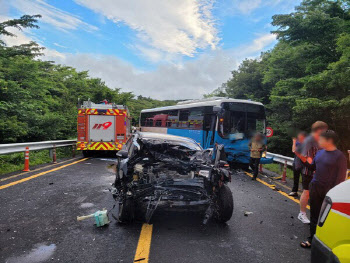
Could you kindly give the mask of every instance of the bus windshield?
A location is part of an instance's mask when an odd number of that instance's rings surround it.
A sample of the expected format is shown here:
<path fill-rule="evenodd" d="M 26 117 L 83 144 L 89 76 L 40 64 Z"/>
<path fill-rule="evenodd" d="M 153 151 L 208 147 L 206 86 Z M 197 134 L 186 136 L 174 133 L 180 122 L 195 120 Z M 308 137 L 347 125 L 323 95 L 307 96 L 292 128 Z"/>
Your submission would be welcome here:
<path fill-rule="evenodd" d="M 260 105 L 244 103 L 224 102 L 222 106 L 222 110 L 220 114 L 218 131 L 220 136 L 224 138 L 231 139 L 243 139 L 243 137 L 251 137 L 254 133 L 258 132 L 265 133 L 265 114 L 264 107 Z"/>

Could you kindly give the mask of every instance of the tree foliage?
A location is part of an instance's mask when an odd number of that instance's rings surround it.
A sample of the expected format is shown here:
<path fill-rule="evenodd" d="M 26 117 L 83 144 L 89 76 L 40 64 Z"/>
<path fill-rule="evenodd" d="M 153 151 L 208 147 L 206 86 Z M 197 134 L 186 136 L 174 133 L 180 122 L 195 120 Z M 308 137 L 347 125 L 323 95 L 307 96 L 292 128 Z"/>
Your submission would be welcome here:
<path fill-rule="evenodd" d="M 22 142 L 48 140 L 76 138 L 76 129 L 77 107 L 78 97 L 81 101 L 90 99 L 95 102 L 99 102 L 105 99 L 109 101 L 128 106 L 136 123 L 141 109 L 175 104 L 175 101 L 160 101 L 140 96 L 136 98 L 133 93 L 123 92 L 119 89 L 110 89 L 100 78 L 90 78 L 87 71 L 79 72 L 72 67 L 57 65 L 52 62 L 40 60 L 41 47 L 34 42 L 22 45 L 8 47 L 1 41 L 0 49 L 0 143 Z M 27 28 L 38 28 L 36 22 L 40 15 L 35 16 L 23 16 L 19 19 L 15 19 L 0 23 L 0 35 L 15 36 L 6 29 L 13 26 L 18 29 Z"/>
<path fill-rule="evenodd" d="M 274 15 L 272 24 L 278 28 L 271 33 L 276 34 L 278 42 L 272 50 L 263 54 L 257 59 L 244 60 L 236 71 L 232 71 L 232 78 L 225 83 L 220 90 L 221 94 L 225 94 L 230 97 L 245 99 L 251 99 L 263 102 L 266 106 L 268 123 L 274 130 L 274 136 L 270 139 L 269 150 L 284 154 L 290 154 L 290 138 L 296 129 L 308 130 L 313 122 L 317 120 L 326 121 L 340 136 L 340 148 L 345 151 L 350 149 L 350 139 L 348 135 L 350 131 L 350 15 L 348 0 L 304 0 L 291 14 Z"/>

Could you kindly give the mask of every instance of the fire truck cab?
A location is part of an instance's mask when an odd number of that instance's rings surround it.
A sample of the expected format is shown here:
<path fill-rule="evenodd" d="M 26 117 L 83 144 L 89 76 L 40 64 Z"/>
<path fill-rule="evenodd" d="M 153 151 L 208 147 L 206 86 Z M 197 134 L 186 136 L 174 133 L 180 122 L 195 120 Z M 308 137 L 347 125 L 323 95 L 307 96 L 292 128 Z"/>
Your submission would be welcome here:
<path fill-rule="evenodd" d="M 83 104 L 78 107 L 77 128 L 77 150 L 82 150 L 84 156 L 90 156 L 95 151 L 119 151 L 130 135 L 130 115 L 127 107 L 123 105 L 118 105 L 104 101 L 100 104 L 96 104 L 90 101 L 84 101 Z"/>

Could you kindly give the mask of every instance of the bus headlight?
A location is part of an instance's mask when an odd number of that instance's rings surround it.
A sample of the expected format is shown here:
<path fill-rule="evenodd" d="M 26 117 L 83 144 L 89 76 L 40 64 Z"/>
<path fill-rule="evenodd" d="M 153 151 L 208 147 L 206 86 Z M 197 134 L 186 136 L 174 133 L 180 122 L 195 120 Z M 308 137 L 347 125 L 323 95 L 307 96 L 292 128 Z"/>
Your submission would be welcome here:
<path fill-rule="evenodd" d="M 200 170 L 199 172 L 199 176 L 205 177 L 205 178 L 209 179 L 210 175 L 210 171 L 208 170 Z"/>
<path fill-rule="evenodd" d="M 318 226 L 322 227 L 328 215 L 330 210 L 331 210 L 332 205 L 332 201 L 330 197 L 326 196 L 323 202 L 320 213 L 318 221 Z"/>

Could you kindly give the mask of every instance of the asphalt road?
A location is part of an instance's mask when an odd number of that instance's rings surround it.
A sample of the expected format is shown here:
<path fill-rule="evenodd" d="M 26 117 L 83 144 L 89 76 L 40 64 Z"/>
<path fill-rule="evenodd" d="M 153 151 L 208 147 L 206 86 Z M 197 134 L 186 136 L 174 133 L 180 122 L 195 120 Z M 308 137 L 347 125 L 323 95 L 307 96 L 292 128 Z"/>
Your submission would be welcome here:
<path fill-rule="evenodd" d="M 111 217 L 111 225 L 97 229 L 93 224 L 93 219 L 78 222 L 75 217 L 89 214 L 104 208 L 112 209 L 114 201 L 108 190 L 114 178 L 113 173 L 106 166 L 114 160 L 96 158 L 94 159 L 76 159 L 28 173 L 0 179 L 0 262 L 16 263 L 57 262 L 133 262 L 138 244 L 142 224 L 120 225 Z M 192 213 L 169 213 L 158 211 L 152 219 L 153 230 L 149 257 L 149 262 L 161 263 L 170 262 L 277 262 L 310 262 L 310 251 L 300 248 L 299 243 L 308 235 L 308 227 L 297 220 L 298 204 L 263 184 L 256 181 L 251 181 L 249 176 L 242 172 L 236 172 L 229 185 L 233 193 L 235 205 L 233 218 L 225 225 L 212 222 L 205 226 L 201 226 L 202 217 Z M 246 211 L 253 212 L 247 216 L 243 215 Z"/>

